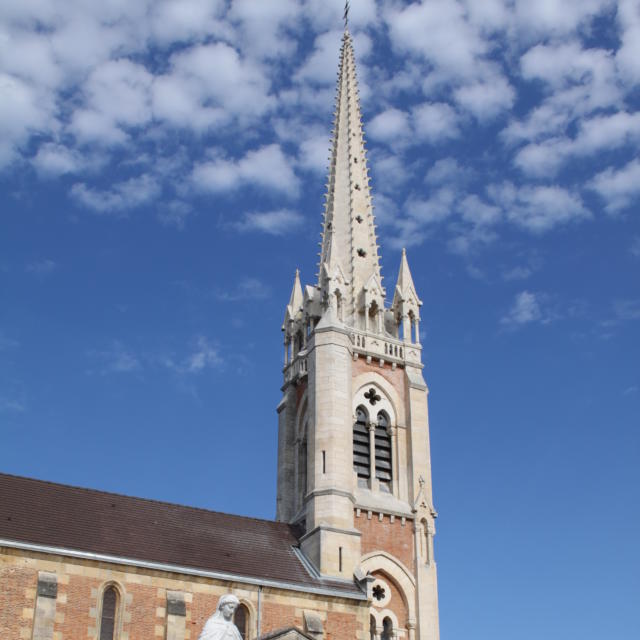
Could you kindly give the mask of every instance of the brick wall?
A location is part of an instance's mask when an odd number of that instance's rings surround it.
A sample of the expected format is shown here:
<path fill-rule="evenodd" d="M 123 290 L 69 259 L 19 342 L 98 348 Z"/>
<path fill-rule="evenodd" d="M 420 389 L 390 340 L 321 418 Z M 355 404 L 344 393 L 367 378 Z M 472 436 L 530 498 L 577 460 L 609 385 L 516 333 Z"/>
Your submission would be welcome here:
<path fill-rule="evenodd" d="M 374 551 L 382 550 L 392 555 L 405 565 L 409 571 L 413 571 L 414 560 L 413 521 L 408 519 L 402 524 L 401 518 L 395 518 L 392 523 L 390 515 L 384 515 L 381 522 L 378 513 L 371 513 L 371 518 L 366 510 L 362 512 L 354 518 L 354 525 L 362 534 L 361 542 L 362 554 L 366 555 Z"/>
<path fill-rule="evenodd" d="M 0 639 L 5 640 L 31 640 L 38 575 L 39 570 L 55 573 L 58 586 L 53 640 L 95 640 L 98 634 L 100 597 L 106 584 L 113 583 L 122 591 L 120 602 L 121 640 L 164 640 L 166 632 L 166 606 L 167 590 L 184 593 L 185 610 L 185 640 L 196 640 L 207 618 L 214 613 L 220 596 L 231 591 L 249 605 L 253 616 L 250 622 L 251 638 L 255 638 L 258 589 L 252 586 L 129 567 L 0 548 Z M 326 640 L 365 640 L 363 620 L 368 620 L 368 606 L 366 602 L 345 600 L 270 588 L 262 590 L 262 634 L 291 625 L 304 629 L 303 612 L 308 611 L 317 614 L 324 622 Z"/>
<path fill-rule="evenodd" d="M 12 639 L 31 638 L 31 623 L 34 613 L 38 573 L 36 569 L 27 563 L 13 562 L 3 554 L 0 548 L 0 638 Z"/>

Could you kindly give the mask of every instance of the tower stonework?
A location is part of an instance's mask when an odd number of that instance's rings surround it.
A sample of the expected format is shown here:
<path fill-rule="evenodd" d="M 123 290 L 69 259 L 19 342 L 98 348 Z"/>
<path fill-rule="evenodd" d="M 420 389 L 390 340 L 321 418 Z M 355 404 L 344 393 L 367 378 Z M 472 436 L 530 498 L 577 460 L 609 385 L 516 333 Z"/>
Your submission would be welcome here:
<path fill-rule="evenodd" d="M 439 639 L 436 568 L 433 551 L 435 513 L 432 496 L 427 394 L 419 334 L 421 302 L 416 291 L 404 249 L 390 306 L 385 303 L 388 294 L 383 286 L 373 212 L 351 35 L 345 28 L 341 53 L 318 277 L 315 285 L 302 286 L 297 271 L 283 326 L 285 349 L 283 397 L 279 405 L 277 520 L 302 526 L 301 550 L 321 577 L 351 581 L 355 577 L 367 590 L 370 602 L 370 638 Z"/>

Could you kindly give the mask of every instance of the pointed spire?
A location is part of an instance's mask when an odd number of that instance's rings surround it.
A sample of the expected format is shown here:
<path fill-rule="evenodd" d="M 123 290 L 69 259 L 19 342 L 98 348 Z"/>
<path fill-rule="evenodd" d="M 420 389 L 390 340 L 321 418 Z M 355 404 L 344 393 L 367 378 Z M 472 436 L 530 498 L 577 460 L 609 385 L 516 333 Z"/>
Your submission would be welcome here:
<path fill-rule="evenodd" d="M 418 297 L 409 266 L 406 254 L 406 249 L 402 248 L 402 253 L 400 266 L 392 304 L 392 308 L 400 311 L 400 304 L 407 308 L 413 308 L 417 314 L 418 307 L 422 306 L 422 301 Z"/>
<path fill-rule="evenodd" d="M 337 88 L 336 107 L 323 227 L 319 286 L 323 285 L 323 277 L 331 279 L 337 271 L 345 276 L 343 308 L 345 321 L 356 313 L 359 295 L 372 275 L 381 283 L 381 276 L 365 149 L 352 40 L 347 26 L 348 2 L 345 8 L 345 29 L 343 38 Z"/>
<path fill-rule="evenodd" d="M 397 287 L 403 292 L 409 290 L 415 291 L 415 287 L 413 281 L 406 255 L 406 249 L 403 247 L 402 252 L 400 268 L 397 283 Z"/>
<path fill-rule="evenodd" d="M 295 314 L 302 305 L 303 301 L 303 296 L 301 284 L 299 274 L 299 269 L 296 269 L 293 286 L 288 306 L 291 308 L 293 314 Z"/>

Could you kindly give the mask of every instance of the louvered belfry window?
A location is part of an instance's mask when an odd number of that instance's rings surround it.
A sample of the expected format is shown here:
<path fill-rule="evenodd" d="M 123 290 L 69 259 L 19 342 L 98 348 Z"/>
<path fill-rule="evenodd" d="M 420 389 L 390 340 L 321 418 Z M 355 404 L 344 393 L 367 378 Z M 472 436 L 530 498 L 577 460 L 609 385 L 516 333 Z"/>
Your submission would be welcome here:
<path fill-rule="evenodd" d="M 358 483 L 366 485 L 367 480 L 370 478 L 370 458 L 369 435 L 367 422 L 368 418 L 368 414 L 364 408 L 358 407 L 356 410 L 356 421 L 353 428 L 353 465 L 358 477 Z"/>
<path fill-rule="evenodd" d="M 100 635 L 99 640 L 115 640 L 115 632 L 116 612 L 118 595 L 115 587 L 110 586 L 105 589 L 103 594 L 100 629 Z"/>
<path fill-rule="evenodd" d="M 375 431 L 375 474 L 381 490 L 390 492 L 391 488 L 392 470 L 391 445 L 391 438 L 388 432 L 389 422 L 388 418 L 384 412 L 379 412 L 377 418 L 377 423 Z"/>

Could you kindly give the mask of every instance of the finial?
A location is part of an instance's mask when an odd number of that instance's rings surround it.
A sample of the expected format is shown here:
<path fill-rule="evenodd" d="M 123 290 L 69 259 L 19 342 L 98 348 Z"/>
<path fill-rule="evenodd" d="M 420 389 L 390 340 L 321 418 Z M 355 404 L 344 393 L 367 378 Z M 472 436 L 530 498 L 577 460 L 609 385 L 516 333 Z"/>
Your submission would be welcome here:
<path fill-rule="evenodd" d="M 343 17 L 345 25 L 345 30 L 348 30 L 348 18 L 350 6 L 349 0 L 345 0 L 345 6 L 344 13 Z"/>

